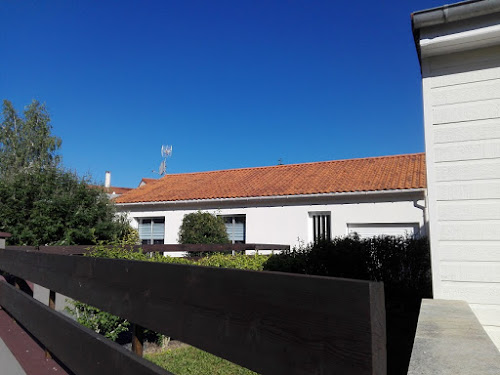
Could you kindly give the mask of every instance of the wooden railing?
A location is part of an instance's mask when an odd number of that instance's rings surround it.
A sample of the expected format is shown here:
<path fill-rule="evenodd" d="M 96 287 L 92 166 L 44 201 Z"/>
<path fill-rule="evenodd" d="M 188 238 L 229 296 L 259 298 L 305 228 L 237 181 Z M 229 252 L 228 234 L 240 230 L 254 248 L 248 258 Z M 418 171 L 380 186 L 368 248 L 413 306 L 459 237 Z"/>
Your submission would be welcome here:
<path fill-rule="evenodd" d="M 158 244 L 154 245 L 134 245 L 133 248 L 147 253 L 154 252 L 171 252 L 173 253 L 198 252 L 202 253 L 207 252 L 216 252 L 229 253 L 236 252 L 269 250 L 277 252 L 290 249 L 290 245 L 272 244 Z M 92 245 L 74 245 L 72 246 L 9 246 L 8 249 L 15 250 L 34 250 L 46 253 L 65 255 L 77 255 L 84 254 L 92 250 Z"/>
<path fill-rule="evenodd" d="M 175 338 L 263 374 L 386 374 L 384 293 L 382 283 L 270 272 L 259 272 L 194 266 L 52 254 L 38 250 L 0 249 L 0 270 L 40 285 L 124 318 L 138 325 Z M 0 282 L 0 304 L 56 357 L 76 374 L 168 374 L 168 372 L 80 325 L 5 282 Z"/>

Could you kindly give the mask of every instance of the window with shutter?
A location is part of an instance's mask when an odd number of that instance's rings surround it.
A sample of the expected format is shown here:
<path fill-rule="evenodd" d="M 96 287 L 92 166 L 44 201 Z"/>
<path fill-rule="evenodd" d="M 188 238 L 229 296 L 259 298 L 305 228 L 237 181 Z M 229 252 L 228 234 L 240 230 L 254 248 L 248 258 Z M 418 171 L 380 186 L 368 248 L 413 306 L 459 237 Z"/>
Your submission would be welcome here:
<path fill-rule="evenodd" d="M 156 218 L 139 218 L 139 237 L 142 244 L 164 244 L 165 221 L 165 217 L 158 217 Z"/>
<path fill-rule="evenodd" d="M 323 213 L 309 213 L 312 219 L 313 241 L 316 242 L 324 240 L 331 241 L 331 217 L 330 213 L 326 213 L 322 212 Z"/>
<path fill-rule="evenodd" d="M 237 215 L 233 216 L 223 216 L 228 236 L 231 243 L 245 243 L 246 239 L 246 219 L 245 215 Z"/>

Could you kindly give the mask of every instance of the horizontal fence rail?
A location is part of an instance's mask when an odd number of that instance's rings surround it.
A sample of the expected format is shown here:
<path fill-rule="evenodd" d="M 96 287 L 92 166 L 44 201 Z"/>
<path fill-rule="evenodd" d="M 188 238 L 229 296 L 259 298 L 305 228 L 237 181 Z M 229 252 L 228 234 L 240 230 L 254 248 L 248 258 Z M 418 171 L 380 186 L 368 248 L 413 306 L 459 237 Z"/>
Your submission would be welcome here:
<path fill-rule="evenodd" d="M 142 249 L 143 252 L 227 252 L 227 253 L 253 250 L 257 251 L 262 250 L 272 250 L 277 251 L 290 250 L 290 245 L 274 244 L 158 244 L 154 245 L 137 245 L 131 246 L 136 250 Z M 84 254 L 92 250 L 93 245 L 74 245 L 70 246 L 8 246 L 7 249 L 14 250 L 28 250 L 39 251 L 45 253 L 67 255 L 79 255 Z"/>
<path fill-rule="evenodd" d="M 148 361 L 135 355 L 121 346 L 82 326 L 66 316 L 55 312 L 46 306 L 10 285 L 4 282 L 0 282 L 0 305 L 5 309 L 34 336 L 52 352 L 57 354 L 58 359 L 77 374 L 112 374 L 117 372 L 124 375 L 150 374 L 159 375 L 167 375 L 171 373 L 162 369 Z"/>
<path fill-rule="evenodd" d="M 139 325 L 170 336 L 263 374 L 386 374 L 385 336 L 385 315 L 383 283 L 269 272 L 261 272 L 183 265 L 49 254 L 38 251 L 0 250 L 0 269 L 129 320 Z M 58 351 L 49 348 L 58 357 Z"/>

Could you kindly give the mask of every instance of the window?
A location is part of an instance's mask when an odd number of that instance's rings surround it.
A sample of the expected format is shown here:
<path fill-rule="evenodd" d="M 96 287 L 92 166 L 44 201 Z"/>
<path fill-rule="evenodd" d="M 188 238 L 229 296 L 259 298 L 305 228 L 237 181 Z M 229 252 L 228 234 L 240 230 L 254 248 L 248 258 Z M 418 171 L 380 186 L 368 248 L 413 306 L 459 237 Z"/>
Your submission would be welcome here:
<path fill-rule="evenodd" d="M 245 215 L 237 215 L 233 216 L 223 216 L 228 236 L 231 243 L 245 243 L 246 237 L 246 219 Z"/>
<path fill-rule="evenodd" d="M 165 217 L 157 218 L 142 218 L 138 219 L 139 223 L 139 236 L 142 244 L 164 244 L 165 221 Z"/>
<path fill-rule="evenodd" d="M 312 219 L 313 241 L 316 242 L 323 240 L 331 240 L 331 217 L 330 213 L 311 213 L 310 215 Z"/>
<path fill-rule="evenodd" d="M 377 236 L 409 236 L 418 238 L 420 234 L 420 228 L 418 223 L 347 223 L 347 230 L 349 235 L 356 233 L 360 238 L 369 238 Z"/>

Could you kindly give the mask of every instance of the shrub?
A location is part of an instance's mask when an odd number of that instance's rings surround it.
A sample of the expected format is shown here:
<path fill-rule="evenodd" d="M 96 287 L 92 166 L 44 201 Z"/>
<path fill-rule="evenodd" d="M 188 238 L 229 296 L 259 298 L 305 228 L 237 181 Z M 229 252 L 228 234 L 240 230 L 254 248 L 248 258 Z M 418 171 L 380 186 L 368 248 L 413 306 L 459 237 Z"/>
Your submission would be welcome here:
<path fill-rule="evenodd" d="M 354 236 L 334 238 L 330 241 L 324 241 L 300 247 L 274 255 L 264 264 L 264 270 L 360 279 L 384 282 L 386 294 L 395 294 L 408 297 L 423 298 L 431 296 L 431 281 L 429 244 L 427 238 L 416 239 L 409 237 L 382 236 L 365 239 L 360 239 Z"/>
<path fill-rule="evenodd" d="M 179 243 L 184 244 L 226 244 L 230 243 L 224 222 L 222 218 L 207 212 L 197 211 L 199 212 L 192 213 L 185 215 L 179 232 Z"/>
<path fill-rule="evenodd" d="M 364 279 L 384 282 L 387 328 L 387 336 L 388 374 L 406 374 L 415 334 L 421 298 L 432 298 L 430 254 L 428 238 L 417 239 L 406 237 L 381 236 L 367 239 L 352 237 L 335 238 L 331 241 L 304 246 L 272 256 L 264 265 L 264 270 Z"/>
<path fill-rule="evenodd" d="M 257 254 L 253 255 L 245 255 L 239 254 L 233 255 L 215 254 L 206 257 L 200 258 L 195 264 L 202 266 L 206 266 L 226 268 L 230 268 L 250 270 L 262 271 L 264 267 L 264 263 L 269 259 L 269 255 L 261 255 Z"/>

